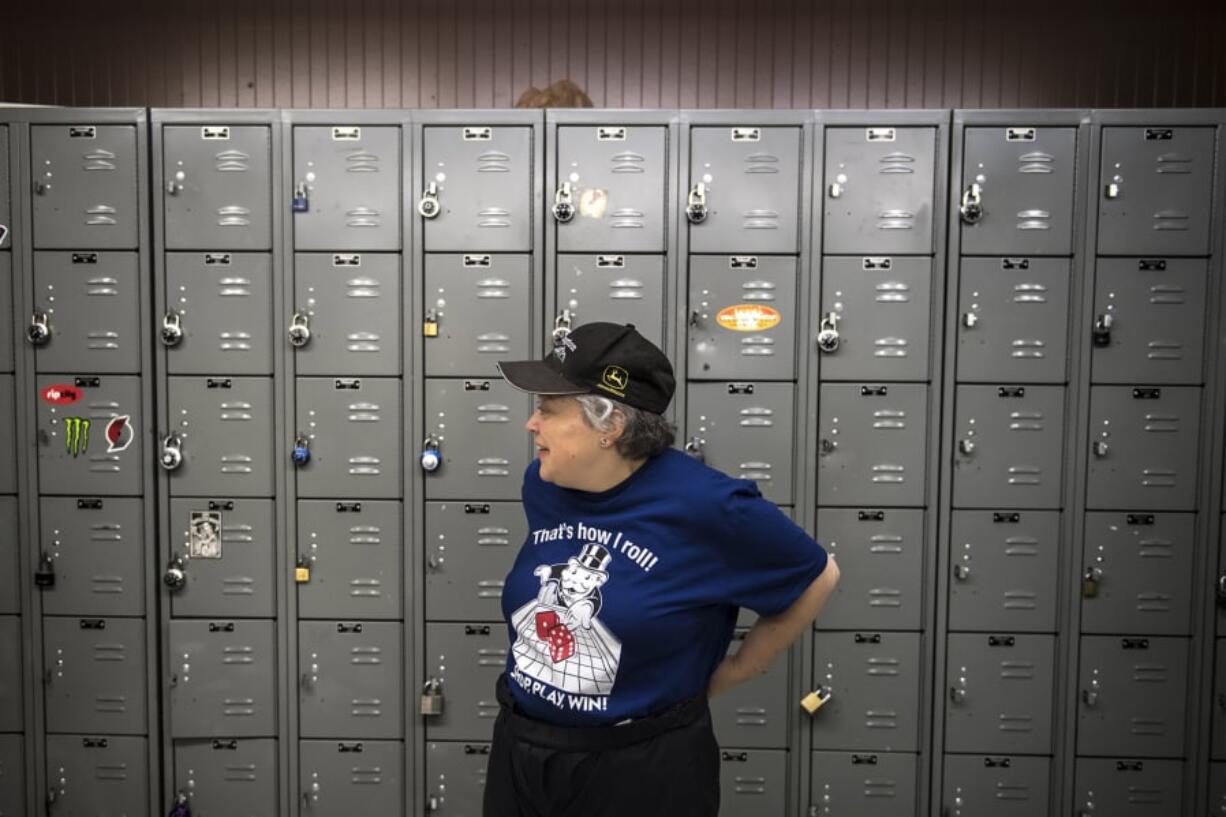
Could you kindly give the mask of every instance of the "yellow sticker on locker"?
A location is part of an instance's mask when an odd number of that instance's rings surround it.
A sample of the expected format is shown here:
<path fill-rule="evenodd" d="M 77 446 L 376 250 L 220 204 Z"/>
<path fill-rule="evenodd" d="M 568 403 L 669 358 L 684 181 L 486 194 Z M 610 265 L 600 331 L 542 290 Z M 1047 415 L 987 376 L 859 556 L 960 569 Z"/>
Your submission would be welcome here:
<path fill-rule="evenodd" d="M 772 307 L 753 304 L 737 304 L 722 309 L 717 316 L 717 322 L 724 329 L 741 332 L 758 332 L 773 328 L 781 322 L 781 314 Z"/>

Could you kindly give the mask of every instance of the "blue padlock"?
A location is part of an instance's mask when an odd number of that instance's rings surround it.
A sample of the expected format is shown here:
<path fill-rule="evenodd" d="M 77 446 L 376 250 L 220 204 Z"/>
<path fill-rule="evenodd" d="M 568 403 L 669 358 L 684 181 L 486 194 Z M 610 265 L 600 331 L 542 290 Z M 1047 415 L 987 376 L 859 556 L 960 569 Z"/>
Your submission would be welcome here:
<path fill-rule="evenodd" d="M 442 460 L 438 442 L 432 435 L 423 442 L 423 450 L 420 456 L 420 464 L 423 470 L 427 472 L 432 472 L 438 469 Z"/>
<path fill-rule="evenodd" d="M 308 438 L 304 435 L 300 435 L 296 438 L 294 448 L 292 454 L 292 460 L 295 465 L 300 467 L 305 465 L 310 462 L 311 456 Z"/>
<path fill-rule="evenodd" d="M 191 813 L 187 797 L 183 792 L 179 792 L 176 796 L 174 805 L 169 813 L 168 817 L 191 817 Z"/>
<path fill-rule="evenodd" d="M 292 211 L 296 213 L 303 212 L 308 212 L 309 208 L 309 203 L 305 184 L 299 184 L 295 189 L 292 199 Z"/>

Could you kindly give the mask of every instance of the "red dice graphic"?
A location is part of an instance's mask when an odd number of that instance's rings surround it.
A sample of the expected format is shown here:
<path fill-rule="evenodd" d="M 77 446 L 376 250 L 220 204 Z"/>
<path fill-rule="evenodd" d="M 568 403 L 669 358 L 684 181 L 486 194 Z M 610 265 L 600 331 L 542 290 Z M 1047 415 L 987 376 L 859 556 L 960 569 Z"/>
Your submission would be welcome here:
<path fill-rule="evenodd" d="M 546 611 L 544 612 L 538 612 L 535 617 L 536 631 L 539 638 L 543 640 L 547 639 L 551 630 L 560 624 L 557 613 L 553 611 Z"/>
<path fill-rule="evenodd" d="M 551 629 L 548 637 L 552 661 L 558 663 L 567 659 L 575 653 L 575 642 L 573 634 L 568 627 L 560 624 Z"/>

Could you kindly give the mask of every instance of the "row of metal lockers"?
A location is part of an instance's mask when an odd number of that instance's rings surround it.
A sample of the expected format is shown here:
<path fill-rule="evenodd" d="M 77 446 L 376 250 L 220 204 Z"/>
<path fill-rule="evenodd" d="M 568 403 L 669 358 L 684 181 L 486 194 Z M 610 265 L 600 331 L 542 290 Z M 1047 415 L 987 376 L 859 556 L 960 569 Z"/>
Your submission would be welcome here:
<path fill-rule="evenodd" d="M 0 357 L 0 815 L 219 815 L 478 814 L 499 676 L 509 648 L 498 595 L 525 532 L 519 483 L 531 455 L 530 398 L 503 385 L 495 361 L 541 356 L 558 333 L 593 319 L 633 323 L 676 362 L 678 446 L 722 471 L 753 479 L 840 563 L 842 582 L 813 630 L 765 675 L 711 702 L 721 749 L 722 816 L 1204 815 L 1226 813 L 1226 549 L 1222 537 L 1224 369 L 1222 111 L 245 111 L 8 109 L 0 112 L 0 316 Z"/>

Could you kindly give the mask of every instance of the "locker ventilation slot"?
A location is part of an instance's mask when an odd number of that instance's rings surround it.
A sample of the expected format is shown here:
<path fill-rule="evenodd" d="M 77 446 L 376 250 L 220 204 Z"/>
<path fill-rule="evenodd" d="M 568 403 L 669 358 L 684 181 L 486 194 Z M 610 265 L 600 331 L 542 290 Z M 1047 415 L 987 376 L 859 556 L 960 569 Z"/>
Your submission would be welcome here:
<path fill-rule="evenodd" d="M 1018 172 L 1024 174 L 1050 174 L 1054 172 L 1055 155 L 1039 151 L 1022 154 L 1018 159 L 1019 165 Z"/>
<path fill-rule="evenodd" d="M 478 156 L 478 173 L 507 173 L 511 172 L 510 161 L 511 163 L 511 156 L 505 152 L 497 151 L 487 151 Z"/>
<path fill-rule="evenodd" d="M 346 172 L 351 173 L 377 173 L 379 170 L 379 157 L 375 154 L 368 151 L 360 151 L 349 154 L 345 157 L 346 163 Z"/>
<path fill-rule="evenodd" d="M 244 172 L 250 170 L 250 155 L 242 151 L 233 149 L 220 152 L 215 156 L 215 170 L 222 172 Z"/>
<path fill-rule="evenodd" d="M 887 153 L 878 159 L 879 164 L 878 173 L 882 175 L 909 175 L 915 173 L 914 165 L 916 158 L 908 154 L 899 152 Z"/>

